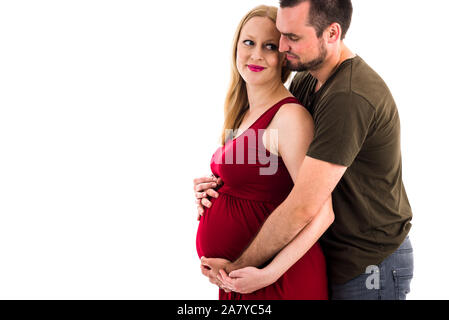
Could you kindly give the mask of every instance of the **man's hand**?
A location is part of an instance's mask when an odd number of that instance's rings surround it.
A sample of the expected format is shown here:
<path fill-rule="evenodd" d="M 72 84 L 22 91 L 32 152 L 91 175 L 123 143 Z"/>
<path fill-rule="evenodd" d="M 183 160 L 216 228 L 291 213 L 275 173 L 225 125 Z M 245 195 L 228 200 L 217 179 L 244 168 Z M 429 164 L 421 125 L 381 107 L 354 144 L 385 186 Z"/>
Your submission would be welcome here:
<path fill-rule="evenodd" d="M 216 285 L 222 289 L 226 292 L 230 292 L 231 291 L 218 277 L 220 269 L 224 269 L 228 265 L 232 263 L 229 260 L 217 258 L 209 258 L 201 257 L 201 271 L 204 276 L 208 277 L 211 283 Z"/>
<path fill-rule="evenodd" d="M 200 218 L 204 213 L 204 207 L 210 208 L 212 204 L 208 198 L 211 197 L 218 198 L 219 195 L 215 188 L 220 187 L 224 184 L 221 178 L 217 178 L 212 175 L 211 176 L 194 179 L 193 184 L 194 182 L 194 190 L 195 194 L 198 213 L 197 220 L 200 220 Z"/>
<path fill-rule="evenodd" d="M 232 291 L 243 294 L 247 294 L 252 293 L 258 290 L 266 287 L 270 285 L 276 281 L 275 277 L 266 270 L 268 269 L 260 269 L 253 267 L 249 267 L 233 271 L 228 275 L 222 268 L 219 272 L 218 279 L 223 283 L 225 287 Z"/>

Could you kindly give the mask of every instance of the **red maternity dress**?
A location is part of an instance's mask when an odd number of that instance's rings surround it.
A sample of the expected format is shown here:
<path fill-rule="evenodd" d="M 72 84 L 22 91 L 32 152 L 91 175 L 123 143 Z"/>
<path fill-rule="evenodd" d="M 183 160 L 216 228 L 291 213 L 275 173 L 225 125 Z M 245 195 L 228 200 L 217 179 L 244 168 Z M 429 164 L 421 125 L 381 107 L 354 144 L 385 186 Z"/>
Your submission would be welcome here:
<path fill-rule="evenodd" d="M 293 182 L 286 167 L 281 158 L 271 153 L 263 146 L 261 129 L 266 129 L 281 106 L 287 103 L 298 103 L 295 98 L 286 98 L 276 104 L 268 110 L 247 130 L 235 139 L 229 141 L 214 153 L 211 163 L 211 168 L 214 175 L 222 178 L 224 184 L 219 190 L 219 197 L 211 199 L 212 205 L 210 209 L 206 209 L 198 227 L 196 243 L 198 256 L 212 258 L 224 258 L 232 261 L 236 260 L 247 247 L 258 232 L 267 218 L 285 199 L 293 187 Z M 219 289 L 219 300 L 319 300 L 328 298 L 325 258 L 318 242 L 275 283 L 251 294 L 227 293 Z M 274 174 L 261 173 L 263 168 L 274 168 L 278 166 Z M 245 139 L 244 149 L 244 162 L 238 150 L 241 146 Z"/>

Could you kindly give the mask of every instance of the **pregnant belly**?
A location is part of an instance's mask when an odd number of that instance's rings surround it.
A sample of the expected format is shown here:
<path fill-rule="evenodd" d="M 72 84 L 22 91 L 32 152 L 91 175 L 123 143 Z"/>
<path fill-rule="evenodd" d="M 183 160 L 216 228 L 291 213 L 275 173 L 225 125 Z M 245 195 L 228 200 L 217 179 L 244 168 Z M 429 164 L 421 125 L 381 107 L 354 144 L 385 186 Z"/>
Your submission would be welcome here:
<path fill-rule="evenodd" d="M 232 261 L 238 258 L 243 251 L 248 246 L 259 230 L 268 215 L 274 208 L 270 208 L 266 203 L 247 200 L 237 198 L 224 194 L 220 194 L 219 198 L 211 200 L 212 204 L 211 208 L 206 210 L 200 221 L 197 233 L 196 243 L 197 251 L 199 257 L 205 256 L 211 258 L 224 258 Z"/>

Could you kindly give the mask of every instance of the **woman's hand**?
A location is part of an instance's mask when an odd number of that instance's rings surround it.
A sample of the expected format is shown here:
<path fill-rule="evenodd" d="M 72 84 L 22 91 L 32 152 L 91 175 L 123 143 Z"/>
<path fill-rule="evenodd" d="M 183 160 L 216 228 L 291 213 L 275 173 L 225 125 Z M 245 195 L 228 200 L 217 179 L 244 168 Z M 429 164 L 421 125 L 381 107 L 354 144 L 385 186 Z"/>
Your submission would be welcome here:
<path fill-rule="evenodd" d="M 274 274 L 268 268 L 260 269 L 253 267 L 248 267 L 233 271 L 228 276 L 224 270 L 220 270 L 220 274 L 216 277 L 228 288 L 233 291 L 242 294 L 247 294 L 252 293 L 258 290 L 266 287 L 274 283 L 277 279 Z"/>
<path fill-rule="evenodd" d="M 212 204 L 208 198 L 211 197 L 218 198 L 219 194 L 214 188 L 220 187 L 224 184 L 221 178 L 217 178 L 213 175 L 210 176 L 198 178 L 193 181 L 196 200 L 197 208 L 198 213 L 197 220 L 200 220 L 200 218 L 204 213 L 204 207 L 210 208 Z"/>

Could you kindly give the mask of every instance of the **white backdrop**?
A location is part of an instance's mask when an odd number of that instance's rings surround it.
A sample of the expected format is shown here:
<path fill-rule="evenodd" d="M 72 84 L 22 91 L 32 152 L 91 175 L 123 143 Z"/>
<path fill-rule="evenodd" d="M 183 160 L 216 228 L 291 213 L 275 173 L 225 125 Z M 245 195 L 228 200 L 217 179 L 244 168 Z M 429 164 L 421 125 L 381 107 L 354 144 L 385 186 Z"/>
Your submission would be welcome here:
<path fill-rule="evenodd" d="M 165 1 L 80 1 L 0 1 L 0 299 L 217 299 L 217 292 L 200 273 L 195 247 L 196 215 L 191 179 L 208 173 L 211 154 L 216 149 L 222 120 L 222 105 L 228 81 L 230 44 L 237 23 L 247 10 L 261 3 L 277 5 L 277 1 L 243 0 L 235 1 L 183 0 Z M 395 98 L 401 115 L 404 181 L 414 213 L 411 237 L 415 251 L 415 272 L 410 299 L 447 299 L 447 230 L 448 226 L 447 183 L 449 176 L 446 169 L 449 105 L 446 97 L 448 68 L 445 32 L 448 4 L 442 0 L 419 1 L 415 0 L 354 0 L 354 18 L 346 43 L 385 79 Z"/>

